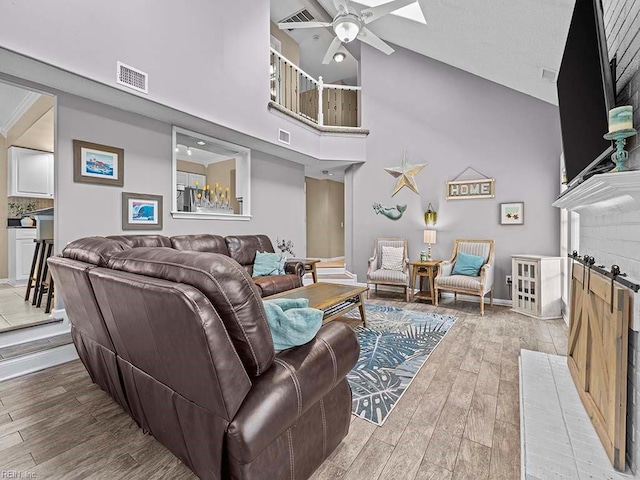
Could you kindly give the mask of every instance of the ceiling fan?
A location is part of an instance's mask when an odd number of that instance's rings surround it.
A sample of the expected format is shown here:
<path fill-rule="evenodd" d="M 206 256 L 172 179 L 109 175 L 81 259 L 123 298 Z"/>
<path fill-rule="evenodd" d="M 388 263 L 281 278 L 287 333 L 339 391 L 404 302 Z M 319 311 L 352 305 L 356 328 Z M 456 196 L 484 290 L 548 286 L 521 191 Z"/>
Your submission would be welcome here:
<path fill-rule="evenodd" d="M 391 47 L 365 26 L 388 14 L 417 1 L 418 0 L 393 0 L 377 6 L 363 9 L 359 14 L 351 13 L 348 0 L 333 0 L 333 4 L 338 11 L 332 22 L 282 22 L 277 25 L 281 29 L 296 29 L 326 27 L 331 27 L 336 36 L 330 45 L 323 59 L 322 64 L 329 64 L 343 42 L 348 43 L 356 39 L 366 43 L 388 55 L 395 51 Z"/>

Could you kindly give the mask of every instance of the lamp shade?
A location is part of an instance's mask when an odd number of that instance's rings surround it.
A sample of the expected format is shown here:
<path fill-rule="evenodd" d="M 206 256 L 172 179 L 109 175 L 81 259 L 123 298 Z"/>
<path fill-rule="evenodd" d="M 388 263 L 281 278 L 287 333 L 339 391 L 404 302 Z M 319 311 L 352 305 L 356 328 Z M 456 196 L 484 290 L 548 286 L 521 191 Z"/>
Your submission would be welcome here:
<path fill-rule="evenodd" d="M 361 26 L 360 22 L 356 16 L 352 14 L 347 14 L 335 21 L 333 27 L 336 36 L 344 43 L 348 43 L 354 40 L 360 32 Z"/>
<path fill-rule="evenodd" d="M 424 243 L 427 244 L 435 244 L 436 242 L 436 230 L 424 230 Z"/>

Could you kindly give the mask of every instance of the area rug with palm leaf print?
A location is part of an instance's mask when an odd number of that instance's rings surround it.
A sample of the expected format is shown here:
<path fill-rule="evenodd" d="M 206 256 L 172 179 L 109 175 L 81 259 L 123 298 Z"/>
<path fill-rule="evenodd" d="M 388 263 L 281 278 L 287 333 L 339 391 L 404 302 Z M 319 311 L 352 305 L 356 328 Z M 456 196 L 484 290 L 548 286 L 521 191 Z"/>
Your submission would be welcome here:
<path fill-rule="evenodd" d="M 456 317 L 448 315 L 441 315 L 381 305 L 367 304 L 365 308 L 367 319 L 367 328 L 360 326 L 355 328 L 361 350 L 357 363 L 347 376 L 352 390 L 352 413 L 379 426 L 383 424 L 431 353 L 456 321 Z M 349 312 L 348 317 L 359 318 L 359 312 Z"/>

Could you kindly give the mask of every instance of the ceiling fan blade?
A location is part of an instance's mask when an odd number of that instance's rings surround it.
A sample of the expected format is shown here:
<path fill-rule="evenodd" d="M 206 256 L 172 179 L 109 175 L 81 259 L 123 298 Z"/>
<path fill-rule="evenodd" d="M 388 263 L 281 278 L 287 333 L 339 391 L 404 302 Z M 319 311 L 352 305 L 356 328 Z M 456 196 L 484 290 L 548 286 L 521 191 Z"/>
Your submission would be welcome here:
<path fill-rule="evenodd" d="M 411 4 L 416 2 L 418 0 L 394 0 L 387 3 L 382 4 L 375 7 L 368 8 L 361 10 L 361 17 L 364 23 L 368 24 L 392 12 Z"/>
<path fill-rule="evenodd" d="M 338 11 L 338 13 L 349 13 L 349 9 L 348 0 L 333 0 L 333 3 L 335 7 Z"/>
<path fill-rule="evenodd" d="M 363 27 L 357 37 L 360 41 L 364 42 L 388 55 L 394 52 L 394 49 L 391 47 L 366 27 Z"/>
<path fill-rule="evenodd" d="M 309 28 L 330 27 L 332 23 L 326 22 L 281 22 L 283 23 L 278 23 L 278 27 L 283 30 L 288 29 L 302 29 Z"/>
<path fill-rule="evenodd" d="M 326 53 L 322 62 L 322 63 L 326 65 L 330 63 L 333 58 L 334 54 L 337 52 L 340 47 L 342 43 L 340 39 L 336 36 L 330 45 Z"/>

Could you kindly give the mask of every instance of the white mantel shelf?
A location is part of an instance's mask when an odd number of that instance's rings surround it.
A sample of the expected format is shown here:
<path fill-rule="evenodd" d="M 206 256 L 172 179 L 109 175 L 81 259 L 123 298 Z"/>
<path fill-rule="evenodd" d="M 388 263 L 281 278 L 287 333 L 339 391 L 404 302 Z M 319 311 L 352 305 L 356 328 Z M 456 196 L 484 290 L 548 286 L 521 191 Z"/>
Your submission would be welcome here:
<path fill-rule="evenodd" d="M 556 207 L 573 211 L 590 210 L 604 210 L 612 212 L 625 212 L 640 209 L 640 171 L 625 171 L 600 174 L 595 175 L 570 190 L 555 201 L 552 205 Z"/>

